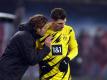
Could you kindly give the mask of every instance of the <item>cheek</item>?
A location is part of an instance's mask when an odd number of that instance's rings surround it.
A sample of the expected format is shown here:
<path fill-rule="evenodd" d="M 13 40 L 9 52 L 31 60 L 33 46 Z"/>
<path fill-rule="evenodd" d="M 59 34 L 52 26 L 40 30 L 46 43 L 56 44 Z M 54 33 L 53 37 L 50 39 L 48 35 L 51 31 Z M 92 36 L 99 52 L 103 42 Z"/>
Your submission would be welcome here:
<path fill-rule="evenodd" d="M 60 24 L 57 26 L 62 27 L 64 26 L 64 24 Z"/>
<path fill-rule="evenodd" d="M 40 33 L 41 33 L 42 36 L 46 31 L 45 30 L 45 29 L 42 29 Z"/>
<path fill-rule="evenodd" d="M 36 33 L 40 33 L 40 30 L 39 29 L 35 30 L 38 32 Z"/>
<path fill-rule="evenodd" d="M 63 28 L 63 25 L 59 25 L 58 28 Z"/>
<path fill-rule="evenodd" d="M 46 31 L 44 28 L 42 31 L 43 35 Z"/>
<path fill-rule="evenodd" d="M 56 26 L 56 28 L 60 28 L 61 27 L 58 23 Z"/>

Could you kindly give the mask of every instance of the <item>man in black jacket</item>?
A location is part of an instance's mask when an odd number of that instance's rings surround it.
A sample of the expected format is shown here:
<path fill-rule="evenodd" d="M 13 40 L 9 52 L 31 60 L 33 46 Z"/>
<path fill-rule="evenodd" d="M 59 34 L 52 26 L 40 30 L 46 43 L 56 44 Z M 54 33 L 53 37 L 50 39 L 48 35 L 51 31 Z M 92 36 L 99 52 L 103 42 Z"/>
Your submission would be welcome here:
<path fill-rule="evenodd" d="M 43 49 L 38 51 L 35 47 L 36 47 L 35 43 L 37 39 L 39 39 L 44 33 L 43 26 L 47 23 L 47 19 L 42 15 L 36 15 L 32 17 L 31 17 L 29 21 L 27 22 L 29 23 L 24 24 L 19 27 L 19 31 L 16 32 L 10 40 L 8 46 L 7 44 L 7 48 L 6 48 L 4 53 L 0 59 L 0 80 L 21 80 L 22 77 L 25 72 L 30 65 L 34 65 L 36 64 L 44 58 L 49 52 L 50 51 L 49 48 L 51 41 L 51 39 L 50 38 L 45 40 L 45 44 Z"/>

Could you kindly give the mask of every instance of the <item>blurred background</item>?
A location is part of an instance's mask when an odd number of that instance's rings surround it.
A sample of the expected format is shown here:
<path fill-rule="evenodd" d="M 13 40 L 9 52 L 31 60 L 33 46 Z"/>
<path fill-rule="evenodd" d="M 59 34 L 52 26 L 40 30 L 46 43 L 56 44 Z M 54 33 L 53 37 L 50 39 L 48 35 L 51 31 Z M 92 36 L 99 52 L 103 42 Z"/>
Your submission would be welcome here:
<path fill-rule="evenodd" d="M 54 8 L 58 7 L 63 8 L 66 10 L 67 14 L 67 24 L 73 26 L 73 27 L 76 32 L 76 36 L 78 41 L 79 47 L 79 54 L 75 59 L 70 62 L 71 66 L 71 74 L 73 78 L 73 80 L 107 80 L 107 0 L 0 0 L 0 56 L 2 56 L 4 50 L 11 36 L 18 30 L 18 26 L 20 23 L 27 22 L 28 18 L 33 15 L 36 14 L 41 13 L 45 15 L 50 21 L 50 11 Z M 39 74 L 38 68 L 39 68 L 37 64 L 36 66 L 32 67 L 29 68 L 24 75 L 22 80 L 38 80 Z"/>

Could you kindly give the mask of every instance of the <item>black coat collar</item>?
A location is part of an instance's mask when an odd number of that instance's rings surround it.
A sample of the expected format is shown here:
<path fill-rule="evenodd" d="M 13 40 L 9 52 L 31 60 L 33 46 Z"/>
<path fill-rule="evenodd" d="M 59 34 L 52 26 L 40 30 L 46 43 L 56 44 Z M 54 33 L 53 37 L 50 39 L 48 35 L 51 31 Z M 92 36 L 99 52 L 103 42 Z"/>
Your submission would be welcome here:
<path fill-rule="evenodd" d="M 33 26 L 32 26 L 28 23 L 24 24 L 21 24 L 19 27 L 19 31 L 25 31 L 23 30 L 30 32 L 31 34 L 34 38 L 34 39 L 38 39 L 42 37 L 43 36 L 38 35 L 34 29 L 33 30 Z"/>

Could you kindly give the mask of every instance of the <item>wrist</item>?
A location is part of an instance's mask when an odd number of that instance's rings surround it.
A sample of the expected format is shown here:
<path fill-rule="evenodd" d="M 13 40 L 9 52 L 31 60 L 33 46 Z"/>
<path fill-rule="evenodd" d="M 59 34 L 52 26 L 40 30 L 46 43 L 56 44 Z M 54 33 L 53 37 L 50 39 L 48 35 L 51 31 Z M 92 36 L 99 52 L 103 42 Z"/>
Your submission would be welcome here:
<path fill-rule="evenodd" d="M 69 56 L 68 58 L 67 56 L 65 59 L 66 62 L 69 62 L 70 60 Z"/>

